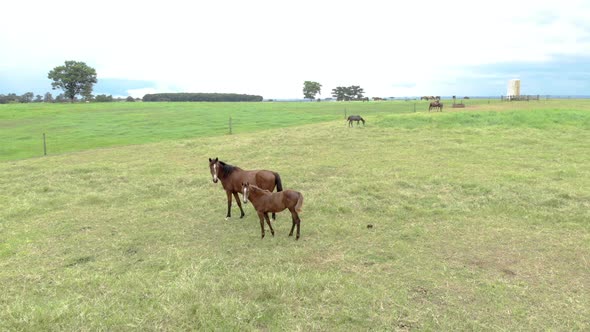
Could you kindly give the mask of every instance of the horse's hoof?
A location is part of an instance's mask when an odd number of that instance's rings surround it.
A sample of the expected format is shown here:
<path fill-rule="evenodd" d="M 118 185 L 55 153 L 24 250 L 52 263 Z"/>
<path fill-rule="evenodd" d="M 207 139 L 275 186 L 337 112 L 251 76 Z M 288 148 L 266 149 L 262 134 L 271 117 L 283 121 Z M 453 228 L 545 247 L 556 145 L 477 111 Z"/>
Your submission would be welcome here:
<path fill-rule="evenodd" d="M 226 221 L 230 220 L 230 217 L 226 217 L 225 220 Z"/>

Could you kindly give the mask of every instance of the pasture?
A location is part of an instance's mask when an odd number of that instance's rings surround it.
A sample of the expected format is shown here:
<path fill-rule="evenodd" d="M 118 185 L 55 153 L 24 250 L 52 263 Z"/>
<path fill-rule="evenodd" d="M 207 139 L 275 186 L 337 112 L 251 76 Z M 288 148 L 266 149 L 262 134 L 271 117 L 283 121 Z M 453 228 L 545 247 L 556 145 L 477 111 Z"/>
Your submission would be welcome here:
<path fill-rule="evenodd" d="M 506 103 L 469 100 L 467 109 L 452 110 L 448 100 L 442 113 L 428 113 L 423 101 L 414 114 L 411 102 L 201 104 L 197 103 L 54 105 L 0 106 L 0 159 L 0 330 L 509 330 L 589 330 L 590 319 L 590 100 L 552 101 Z M 259 220 L 251 204 L 245 206 L 246 216 L 240 220 L 238 207 L 233 207 L 231 220 L 225 222 L 226 196 L 219 184 L 212 184 L 207 158 L 217 158 L 245 169 L 269 169 L 280 173 L 284 186 L 304 194 L 300 240 L 287 237 L 292 223 L 289 212 L 281 212 L 273 226 L 277 234 L 260 239 Z M 44 158 L 25 151 L 33 131 L 48 128 L 59 133 L 61 150 Z M 349 114 L 360 113 L 368 124 L 348 129 L 342 110 L 346 106 Z M 224 127 L 230 114 L 236 126 L 231 136 Z"/>

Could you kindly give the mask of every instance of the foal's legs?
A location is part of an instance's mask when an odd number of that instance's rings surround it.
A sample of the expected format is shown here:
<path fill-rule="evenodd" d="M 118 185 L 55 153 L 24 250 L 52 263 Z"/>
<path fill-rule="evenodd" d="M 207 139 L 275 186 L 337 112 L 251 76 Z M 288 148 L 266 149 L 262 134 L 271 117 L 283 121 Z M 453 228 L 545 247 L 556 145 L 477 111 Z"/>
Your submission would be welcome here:
<path fill-rule="evenodd" d="M 259 220 L 260 218 L 261 234 L 261 239 L 263 239 L 265 235 L 264 224 L 264 220 L 265 218 L 264 213 L 260 212 L 258 212 Z"/>
<path fill-rule="evenodd" d="M 264 213 L 265 218 L 268 225 L 270 229 L 272 235 L 274 238 L 274 230 L 271 225 L 270 219 L 269 218 L 268 213 Z"/>
<path fill-rule="evenodd" d="M 289 208 L 290 213 L 291 211 L 292 219 L 292 226 L 289 236 L 292 236 L 295 226 L 297 226 L 296 240 L 298 240 L 300 236 L 300 219 L 297 212 L 296 212 L 294 208 Z"/>
<path fill-rule="evenodd" d="M 296 239 L 297 241 L 300 237 L 300 223 L 301 221 L 297 213 L 295 211 L 295 215 L 297 226 L 297 230 Z"/>
<path fill-rule="evenodd" d="M 293 231 L 295 227 L 296 223 L 294 215 L 292 213 L 292 227 L 288 236 L 292 236 L 293 235 Z"/>
<path fill-rule="evenodd" d="M 237 203 L 241 213 L 240 218 L 243 218 L 245 214 L 242 208 L 241 202 L 240 200 L 237 192 L 234 192 L 233 194 L 235 199 Z"/>

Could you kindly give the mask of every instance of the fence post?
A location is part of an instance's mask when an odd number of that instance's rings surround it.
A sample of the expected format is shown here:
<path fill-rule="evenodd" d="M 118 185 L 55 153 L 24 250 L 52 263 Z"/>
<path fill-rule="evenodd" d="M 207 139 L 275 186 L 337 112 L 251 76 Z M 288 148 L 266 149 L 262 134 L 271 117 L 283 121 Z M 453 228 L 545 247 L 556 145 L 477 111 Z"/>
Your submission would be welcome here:
<path fill-rule="evenodd" d="M 232 119 L 230 115 L 229 120 L 229 133 L 231 136 L 232 132 Z"/>
<path fill-rule="evenodd" d="M 44 156 L 48 155 L 47 154 L 46 143 L 46 135 L 47 134 L 43 133 L 43 144 Z"/>
<path fill-rule="evenodd" d="M 345 107 L 344 112 L 344 118 L 347 119 L 347 111 Z"/>
<path fill-rule="evenodd" d="M 414 103 L 414 112 L 416 112 L 416 103 Z"/>

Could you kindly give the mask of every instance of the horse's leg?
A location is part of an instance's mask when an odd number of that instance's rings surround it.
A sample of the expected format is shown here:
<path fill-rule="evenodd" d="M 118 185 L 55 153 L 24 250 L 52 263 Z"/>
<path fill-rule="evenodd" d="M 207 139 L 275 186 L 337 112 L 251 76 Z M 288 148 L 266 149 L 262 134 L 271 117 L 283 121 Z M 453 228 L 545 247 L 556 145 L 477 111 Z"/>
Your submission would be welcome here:
<path fill-rule="evenodd" d="M 293 210 L 289 209 L 291 213 L 292 217 L 292 226 L 290 231 L 289 236 L 292 236 L 293 234 L 294 229 L 296 225 L 296 221 L 294 213 L 295 213 L 293 208 Z"/>
<path fill-rule="evenodd" d="M 225 219 L 228 220 L 230 217 L 231 219 L 231 211 L 232 195 L 230 191 L 226 191 L 228 204 L 227 214 Z"/>
<path fill-rule="evenodd" d="M 297 228 L 296 240 L 298 240 L 300 237 L 300 223 L 301 221 L 299 217 L 297 212 L 295 212 L 295 216 L 296 220 Z"/>
<path fill-rule="evenodd" d="M 239 208 L 241 213 L 240 218 L 243 218 L 245 214 L 242 208 L 241 202 L 240 200 L 237 192 L 234 192 L 233 194 Z"/>
<path fill-rule="evenodd" d="M 270 229 L 272 235 L 274 238 L 274 230 L 271 225 L 271 222 L 269 218 L 268 213 L 265 213 L 264 215 L 267 223 Z"/>
<path fill-rule="evenodd" d="M 261 239 L 263 239 L 265 235 L 264 224 L 264 214 L 260 212 L 258 212 L 259 220 L 260 218 L 261 234 Z"/>

